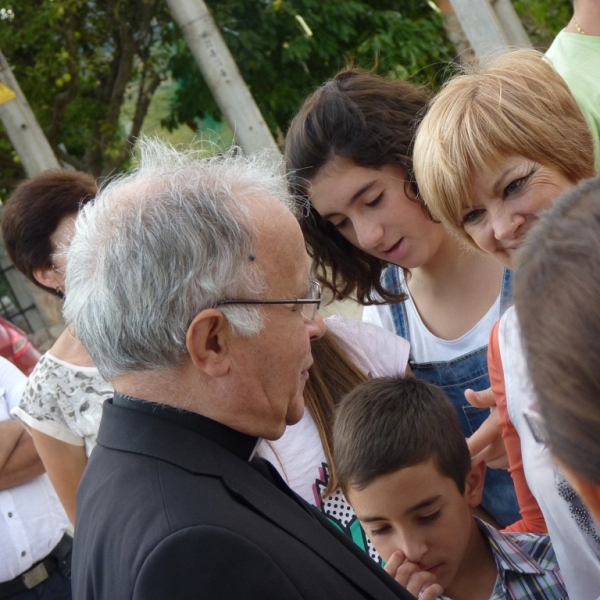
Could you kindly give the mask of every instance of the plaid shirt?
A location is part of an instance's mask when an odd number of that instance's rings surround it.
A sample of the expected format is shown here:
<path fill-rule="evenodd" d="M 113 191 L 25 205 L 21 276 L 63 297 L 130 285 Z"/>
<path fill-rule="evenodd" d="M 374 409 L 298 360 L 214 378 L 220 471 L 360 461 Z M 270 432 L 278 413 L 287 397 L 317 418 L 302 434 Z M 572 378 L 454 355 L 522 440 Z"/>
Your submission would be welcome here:
<path fill-rule="evenodd" d="M 549 536 L 545 535 L 518 532 L 502 533 L 476 518 L 478 526 L 490 544 L 497 565 L 498 575 L 490 600 L 569 600 Z M 439 596 L 440 599 L 451 600 L 445 596 Z"/>

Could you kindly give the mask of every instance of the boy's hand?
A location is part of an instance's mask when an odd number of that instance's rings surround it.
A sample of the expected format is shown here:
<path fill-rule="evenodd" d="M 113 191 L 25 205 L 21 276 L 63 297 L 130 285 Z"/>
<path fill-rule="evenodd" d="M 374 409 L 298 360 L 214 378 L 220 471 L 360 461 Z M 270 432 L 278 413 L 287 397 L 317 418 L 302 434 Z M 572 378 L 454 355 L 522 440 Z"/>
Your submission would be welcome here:
<path fill-rule="evenodd" d="M 439 584 L 435 583 L 435 575 L 426 571 L 418 571 L 418 565 L 407 560 L 402 551 L 395 551 L 385 566 L 385 571 L 412 594 L 422 600 L 434 600 L 443 593 L 443 589 Z"/>

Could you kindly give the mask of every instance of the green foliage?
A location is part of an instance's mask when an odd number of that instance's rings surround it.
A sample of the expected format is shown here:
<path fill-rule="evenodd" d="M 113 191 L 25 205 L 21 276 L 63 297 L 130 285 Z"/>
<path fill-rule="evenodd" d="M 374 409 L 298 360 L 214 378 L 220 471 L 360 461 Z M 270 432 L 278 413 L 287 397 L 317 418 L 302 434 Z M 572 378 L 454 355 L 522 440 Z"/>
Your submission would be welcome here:
<path fill-rule="evenodd" d="M 452 59 L 453 51 L 444 31 L 442 16 L 424 0 L 406 0 L 402 3 L 386 0 L 209 0 L 208 4 L 227 44 L 271 131 L 280 138 L 295 113 L 307 95 L 351 61 L 356 65 L 396 78 L 411 78 L 417 82 L 440 85 L 444 64 Z M 169 64 L 178 86 L 172 105 L 172 113 L 164 122 L 170 129 L 181 123 L 191 124 L 210 116 L 220 121 L 222 117 L 187 48 L 181 43 Z"/>
<path fill-rule="evenodd" d="M 152 97 L 160 82 L 172 75 L 176 91 L 169 95 L 168 115 L 162 123 L 173 129 L 184 123 L 195 129 L 207 122 L 222 121 L 222 116 L 163 0 L 5 0 L 0 8 L 0 48 L 9 62 L 31 106 L 57 155 L 76 167 L 100 176 L 126 167 L 135 137 L 139 134 Z M 272 132 L 281 141 L 288 124 L 308 94 L 350 62 L 392 77 L 411 80 L 437 88 L 449 71 L 445 67 L 455 54 L 443 28 L 443 18 L 430 0 L 228 0 L 206 0 L 217 23 Z M 545 48 L 570 18 L 570 0 L 515 0 L 515 5 L 534 44 Z M 0 197 L 25 174 L 8 139 L 0 129 Z"/>
<path fill-rule="evenodd" d="M 106 174 L 127 164 L 133 137 L 138 134 L 152 94 L 166 74 L 165 68 L 167 57 L 162 48 L 180 35 L 162 0 L 37 0 L 13 1 L 10 7 L 14 18 L 0 20 L 1 47 L 28 101 L 58 157 L 80 169 L 99 175 Z M 6 187 L 23 174 L 19 166 L 13 163 L 12 173 L 8 161 L 12 150 L 4 134 L 0 139 L 0 163 L 3 169 L 0 187 Z M 130 96 L 137 109 L 130 128 L 126 130 L 120 121 L 121 106 Z"/>
<path fill-rule="evenodd" d="M 570 0 L 514 0 L 513 3 L 515 8 L 521 19 L 534 46 L 544 51 L 548 48 L 559 31 L 565 27 L 569 21 L 572 15 L 572 5 Z"/>

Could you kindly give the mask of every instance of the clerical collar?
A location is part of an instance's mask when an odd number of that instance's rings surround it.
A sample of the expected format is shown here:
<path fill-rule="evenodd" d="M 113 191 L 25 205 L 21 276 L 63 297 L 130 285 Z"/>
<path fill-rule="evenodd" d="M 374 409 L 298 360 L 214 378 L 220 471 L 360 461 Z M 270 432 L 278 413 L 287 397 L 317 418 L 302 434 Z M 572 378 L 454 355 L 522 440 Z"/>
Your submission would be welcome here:
<path fill-rule="evenodd" d="M 143 400 L 115 392 L 112 402 L 113 406 L 150 414 L 155 417 L 169 421 L 177 425 L 193 431 L 226 449 L 241 459 L 247 461 L 252 458 L 261 440 L 262 439 L 236 431 L 227 426 L 199 414 L 165 405 Z"/>

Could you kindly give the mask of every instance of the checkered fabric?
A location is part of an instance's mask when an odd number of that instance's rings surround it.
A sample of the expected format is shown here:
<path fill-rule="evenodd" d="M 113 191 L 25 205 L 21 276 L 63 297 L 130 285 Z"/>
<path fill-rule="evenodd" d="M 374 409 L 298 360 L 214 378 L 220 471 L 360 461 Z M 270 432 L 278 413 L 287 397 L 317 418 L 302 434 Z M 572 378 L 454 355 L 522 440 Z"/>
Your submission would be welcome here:
<path fill-rule="evenodd" d="M 476 519 L 480 529 L 488 541 L 493 552 L 498 571 L 495 587 L 489 600 L 569 600 L 550 539 L 548 535 L 514 532 L 502 533 L 480 520 Z M 440 600 L 451 600 L 445 596 L 439 596 Z"/>

